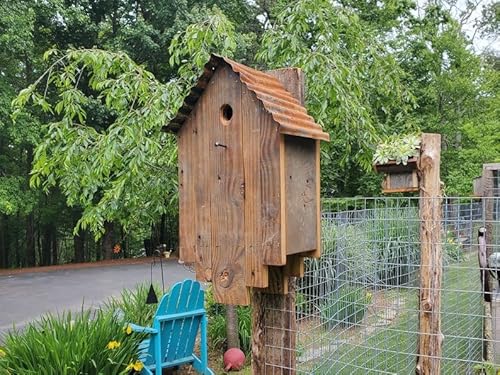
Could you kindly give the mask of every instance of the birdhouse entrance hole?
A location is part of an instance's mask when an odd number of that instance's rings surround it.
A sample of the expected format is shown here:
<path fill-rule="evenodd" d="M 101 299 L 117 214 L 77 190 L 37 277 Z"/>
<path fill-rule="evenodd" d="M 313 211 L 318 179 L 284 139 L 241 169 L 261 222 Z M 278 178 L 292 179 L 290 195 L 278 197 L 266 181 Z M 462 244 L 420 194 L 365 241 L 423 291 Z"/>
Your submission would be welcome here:
<path fill-rule="evenodd" d="M 230 121 L 231 120 L 233 115 L 233 111 L 232 107 L 228 104 L 223 104 L 220 109 L 220 113 L 221 121 L 223 125 L 229 125 Z"/>

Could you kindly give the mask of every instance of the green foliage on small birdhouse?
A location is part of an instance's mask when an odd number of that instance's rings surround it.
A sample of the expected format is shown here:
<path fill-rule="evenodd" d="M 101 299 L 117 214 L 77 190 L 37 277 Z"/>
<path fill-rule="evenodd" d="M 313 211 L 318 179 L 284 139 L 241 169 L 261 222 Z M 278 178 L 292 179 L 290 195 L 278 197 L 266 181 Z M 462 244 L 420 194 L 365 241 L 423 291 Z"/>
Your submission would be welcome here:
<path fill-rule="evenodd" d="M 379 144 L 373 157 L 373 162 L 376 164 L 386 164 L 390 161 L 394 160 L 398 164 L 406 165 L 409 159 L 418 155 L 421 141 L 420 135 L 415 134 L 405 135 L 406 136 L 394 135 L 389 137 L 383 142 Z"/>

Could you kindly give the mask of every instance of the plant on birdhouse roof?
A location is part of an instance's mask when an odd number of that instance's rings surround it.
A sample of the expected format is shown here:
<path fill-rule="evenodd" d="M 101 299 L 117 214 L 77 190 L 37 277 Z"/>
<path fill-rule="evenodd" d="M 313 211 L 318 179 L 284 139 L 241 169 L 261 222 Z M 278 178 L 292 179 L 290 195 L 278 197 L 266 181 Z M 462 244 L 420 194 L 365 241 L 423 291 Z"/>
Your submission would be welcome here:
<path fill-rule="evenodd" d="M 394 160 L 398 164 L 406 165 L 409 159 L 418 155 L 421 141 L 420 135 L 414 134 L 408 135 L 394 135 L 390 136 L 383 142 L 378 145 L 373 157 L 373 162 L 376 164 L 386 164 L 390 161 Z"/>

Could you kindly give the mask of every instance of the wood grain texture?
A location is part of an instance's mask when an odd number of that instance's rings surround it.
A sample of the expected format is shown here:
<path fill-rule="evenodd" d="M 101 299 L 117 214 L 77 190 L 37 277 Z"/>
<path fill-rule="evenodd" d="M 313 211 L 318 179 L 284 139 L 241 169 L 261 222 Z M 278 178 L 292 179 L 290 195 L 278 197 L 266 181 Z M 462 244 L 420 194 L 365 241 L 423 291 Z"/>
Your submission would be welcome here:
<path fill-rule="evenodd" d="M 306 253 L 308 257 L 320 258 L 322 249 L 321 248 L 322 241 L 321 240 L 321 231 L 322 227 L 321 222 L 321 167 L 320 162 L 321 148 L 321 142 L 318 140 L 316 140 L 315 158 L 316 168 L 316 195 L 317 199 L 316 204 L 316 241 L 316 249 L 310 253 Z"/>
<path fill-rule="evenodd" d="M 284 271 L 286 276 L 301 277 L 305 276 L 304 275 L 304 257 L 300 254 L 295 254 L 287 257 L 287 263 L 285 267 L 285 271 Z"/>
<path fill-rule="evenodd" d="M 286 235 L 287 255 L 311 251 L 317 248 L 317 201 L 318 199 L 316 186 L 318 185 L 316 169 L 316 141 L 314 140 L 290 136 L 285 136 L 285 166 L 286 226 Z"/>
<path fill-rule="evenodd" d="M 191 121 L 188 120 L 183 128 L 179 132 L 177 137 L 178 141 L 178 154 L 179 166 L 178 170 L 179 184 L 179 253 L 180 259 L 187 263 L 191 263 L 196 262 L 195 241 L 195 231 L 190 218 L 194 208 L 194 193 L 193 188 L 195 184 L 191 160 L 186 157 L 192 153 L 193 138 L 189 136 L 192 126 Z"/>
<path fill-rule="evenodd" d="M 242 86 L 241 97 L 241 109 L 244 122 L 242 129 L 242 136 L 245 186 L 245 202 L 244 206 L 245 214 L 245 280 L 247 286 L 252 287 L 264 288 L 268 286 L 268 268 L 263 261 L 263 229 L 266 219 L 262 215 L 261 169 L 261 127 L 266 126 L 275 126 L 270 120 L 262 121 L 264 117 L 271 117 L 265 111 L 262 105 L 253 92 Z M 272 221 L 266 228 L 272 227 Z M 268 199 L 268 195 L 263 196 Z"/>
<path fill-rule="evenodd" d="M 188 155 L 191 161 L 193 174 L 192 181 L 192 185 L 193 195 L 189 203 L 191 205 L 190 210 L 186 215 L 190 218 L 189 224 L 195 228 L 194 237 L 196 253 L 196 262 L 195 267 L 197 279 L 201 281 L 209 281 L 212 279 L 211 236 L 211 221 L 210 217 L 211 213 L 210 207 L 212 190 L 208 189 L 210 176 L 207 172 L 209 167 L 208 163 L 209 147 L 209 140 L 211 129 L 209 125 L 217 120 L 217 113 L 210 110 L 210 101 L 208 97 L 203 97 L 196 104 L 195 109 L 192 113 L 190 119 L 191 126 L 189 135 L 192 139 L 193 144 Z"/>
<path fill-rule="evenodd" d="M 382 184 L 382 188 L 384 193 L 404 192 L 414 192 L 419 190 L 418 181 L 417 170 L 407 172 L 391 173 L 385 175 Z"/>
<path fill-rule="evenodd" d="M 440 374 L 440 359 L 442 355 L 442 339 L 440 312 L 441 308 L 442 262 L 441 229 L 440 155 L 441 145 L 441 136 L 437 134 L 422 133 L 421 152 L 418 166 L 420 181 L 420 232 L 421 252 L 420 277 L 419 326 L 418 348 L 416 373 L 428 375 Z"/>
<path fill-rule="evenodd" d="M 267 112 L 263 111 L 260 118 L 261 125 L 260 138 L 260 171 L 261 207 L 262 233 L 263 259 L 264 264 L 279 266 L 285 265 L 286 261 L 286 255 L 282 247 L 282 208 L 280 184 L 281 173 L 280 168 L 280 142 L 281 136 L 278 130 L 278 126 Z"/>
<path fill-rule="evenodd" d="M 253 289 L 252 298 L 252 374 L 296 374 L 296 330 L 294 278 L 287 275 L 297 271 L 297 259 L 302 263 L 301 257 L 296 257 L 292 268 L 288 266 L 282 267 L 269 267 L 269 284 L 267 289 Z M 266 249 L 265 258 L 266 263 L 278 260 L 280 264 L 287 261 L 286 252 L 286 229 L 285 164 L 285 139 L 282 134 L 279 139 L 279 154 L 278 167 L 279 173 L 274 182 L 278 182 L 279 202 L 279 218 L 281 225 L 279 233 L 281 247 L 273 248 L 274 254 L 269 254 L 269 249 Z M 304 85 L 303 77 L 300 71 L 293 69 L 269 72 L 280 80 L 291 93 L 296 95 L 303 103 Z M 269 259 L 274 255 L 276 259 Z"/>
<path fill-rule="evenodd" d="M 285 272 L 286 266 L 268 266 L 268 285 L 266 288 L 254 289 L 262 293 L 273 294 L 279 294 L 286 295 L 288 292 L 288 278 Z"/>
<path fill-rule="evenodd" d="M 486 235 L 486 253 L 488 257 L 495 251 L 492 238 L 494 238 L 494 205 L 495 201 L 494 196 L 494 170 L 487 167 L 489 165 L 485 164 L 483 167 L 482 179 L 483 181 L 483 189 L 482 193 L 484 198 L 484 208 Z"/>
<path fill-rule="evenodd" d="M 289 291 L 288 295 L 276 294 L 262 293 L 256 288 L 252 294 L 252 374 L 269 374 L 292 375 L 296 373 L 296 342 L 295 295 L 295 279 L 290 277 Z"/>
<path fill-rule="evenodd" d="M 211 230 L 212 276 L 214 295 L 217 302 L 235 305 L 246 305 L 250 302 L 245 283 L 245 246 L 244 223 L 244 178 L 242 140 L 241 84 L 237 75 L 228 67 L 224 66 L 217 69 L 205 92 L 204 96 L 209 102 L 209 108 L 203 112 L 208 113 L 219 118 L 209 125 L 211 130 L 209 141 L 209 182 L 208 186 L 212 197 L 210 208 Z M 232 109 L 232 117 L 228 123 L 223 123 L 219 109 L 224 105 L 230 105 Z"/>

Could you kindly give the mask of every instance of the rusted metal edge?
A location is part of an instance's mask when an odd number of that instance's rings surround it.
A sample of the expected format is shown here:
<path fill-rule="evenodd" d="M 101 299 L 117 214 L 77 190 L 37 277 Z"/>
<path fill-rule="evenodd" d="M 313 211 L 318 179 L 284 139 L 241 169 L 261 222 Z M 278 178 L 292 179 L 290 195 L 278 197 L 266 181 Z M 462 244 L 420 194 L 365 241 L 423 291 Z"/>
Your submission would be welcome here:
<path fill-rule="evenodd" d="M 239 76 L 240 80 L 250 91 L 254 92 L 265 108 L 279 126 L 280 133 L 295 136 L 316 139 L 326 141 L 330 140 L 329 134 L 323 131 L 313 118 L 307 114 L 307 110 L 284 87 L 279 80 L 270 75 L 246 66 L 224 57 L 212 54 L 195 86 L 191 88 L 176 116 L 169 124 L 163 127 L 163 131 L 177 132 L 188 118 L 218 67 L 226 63 Z"/>

